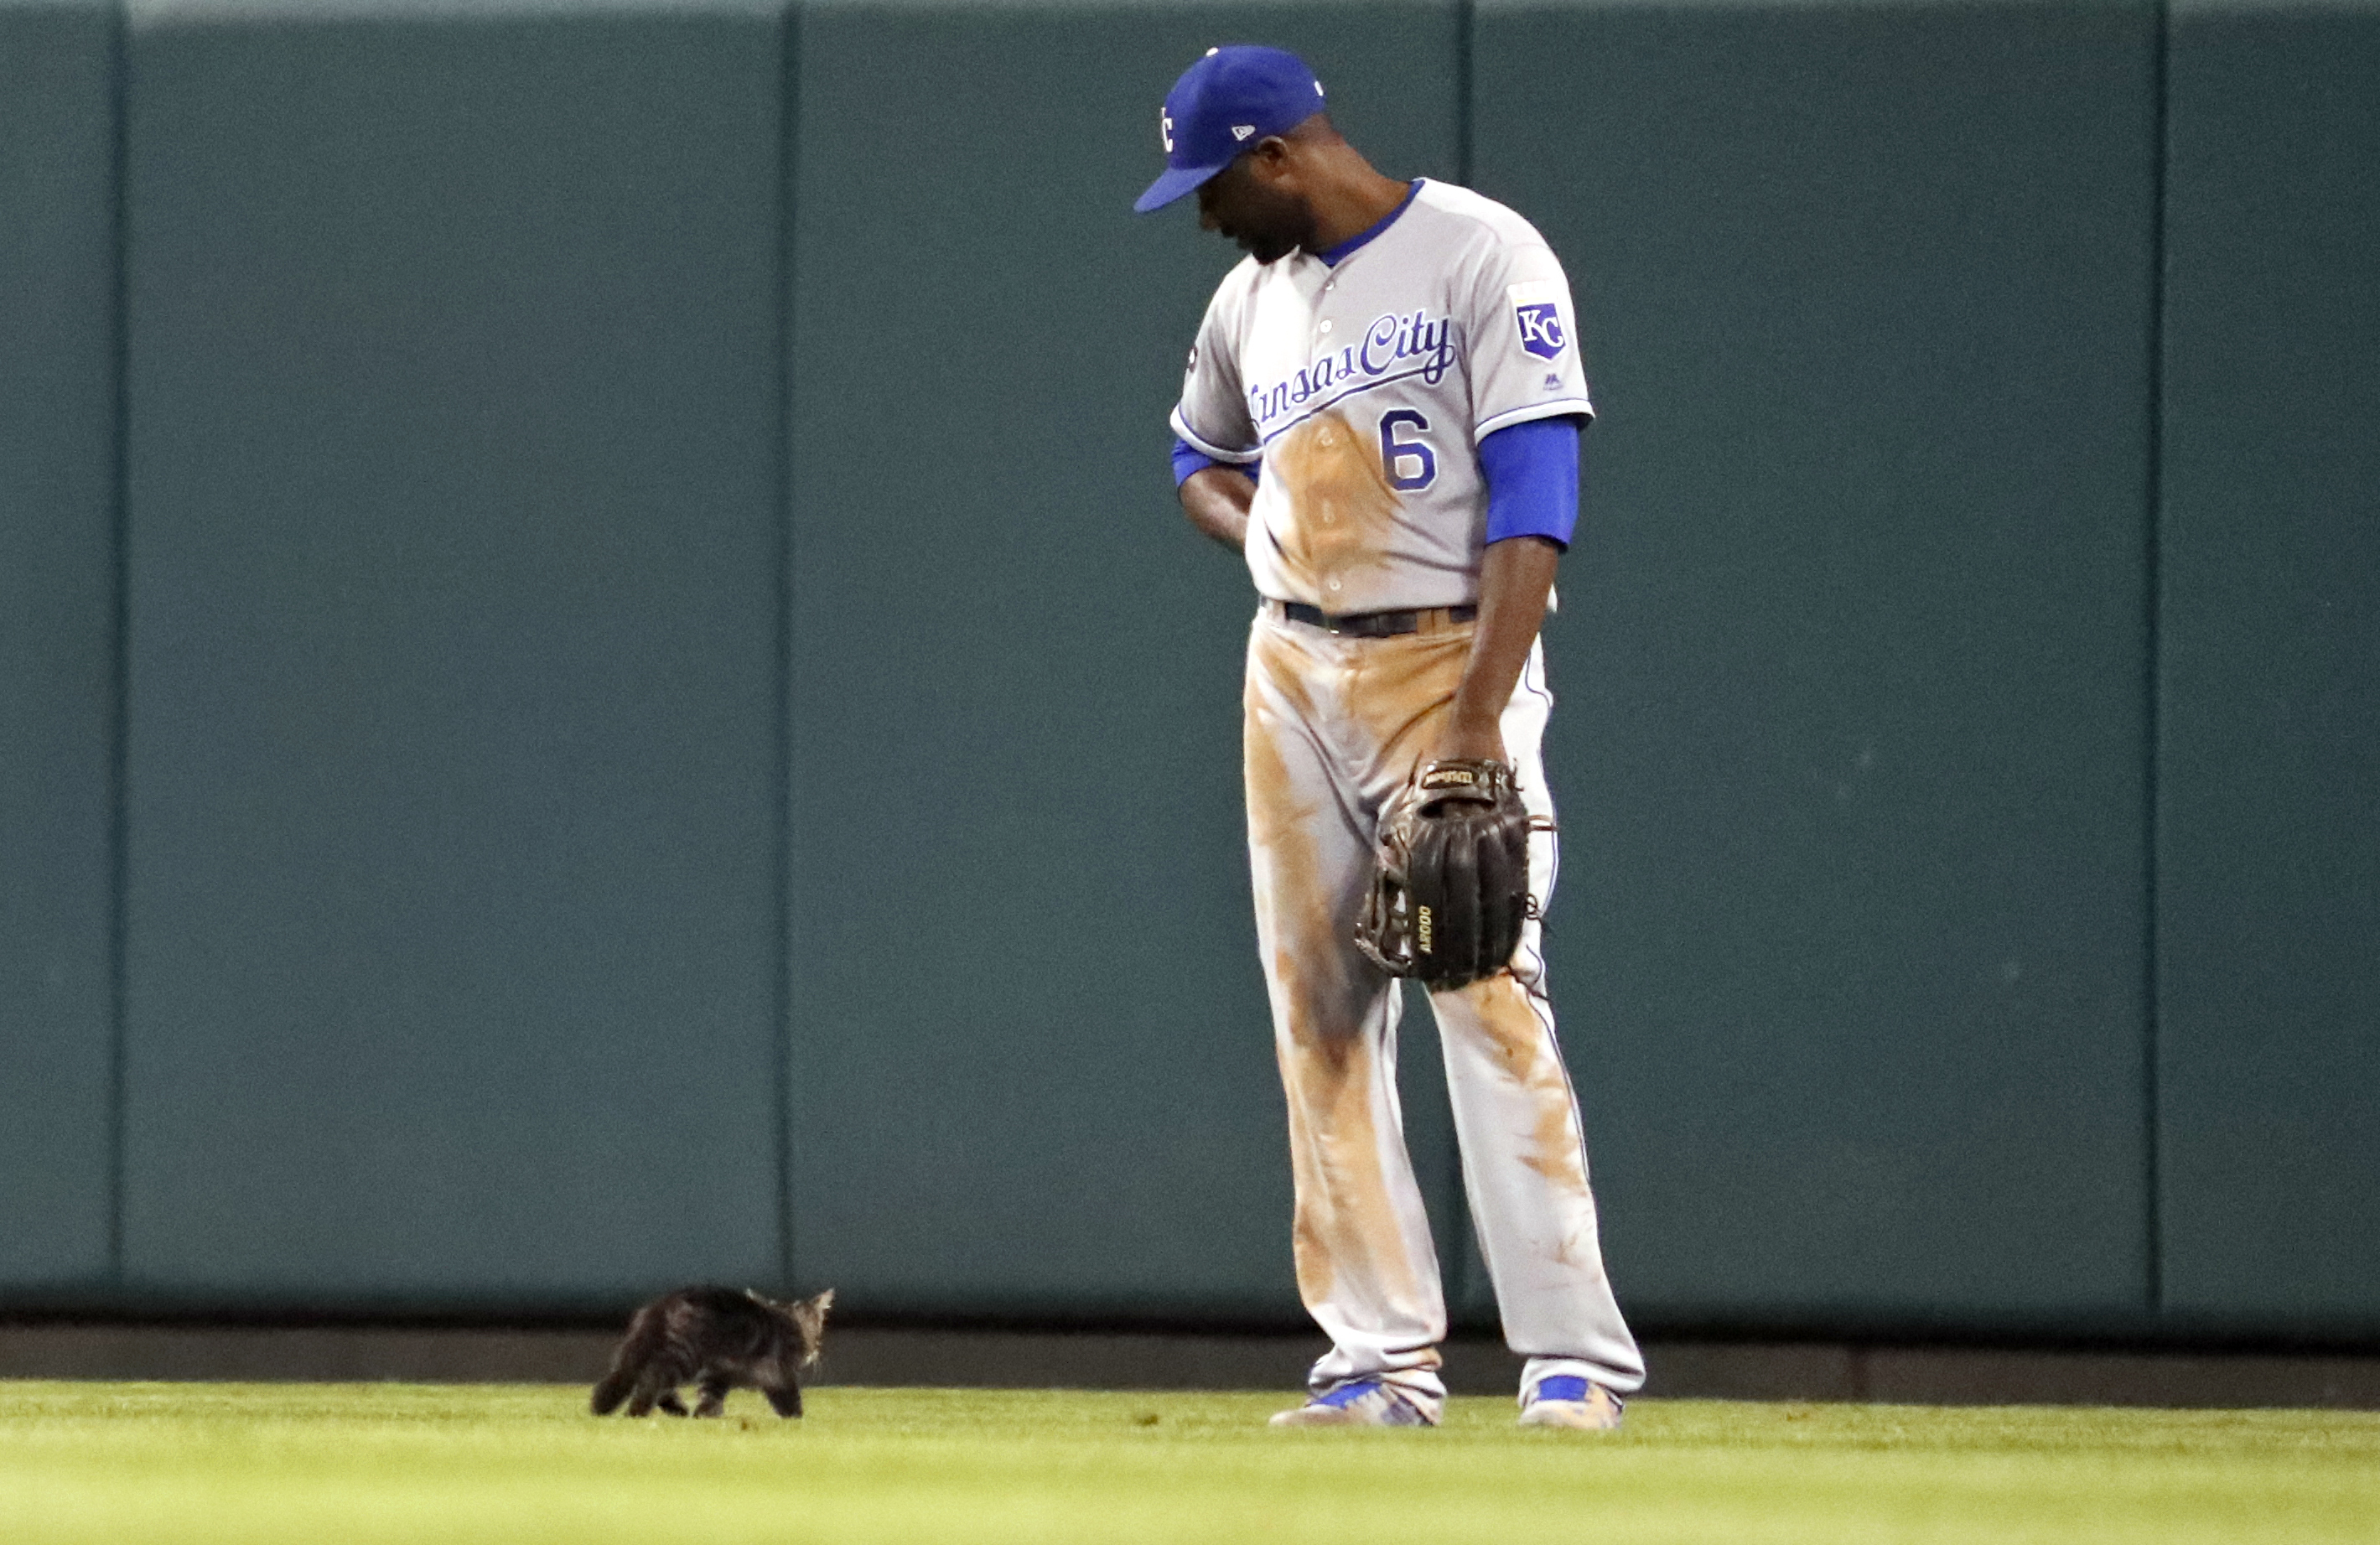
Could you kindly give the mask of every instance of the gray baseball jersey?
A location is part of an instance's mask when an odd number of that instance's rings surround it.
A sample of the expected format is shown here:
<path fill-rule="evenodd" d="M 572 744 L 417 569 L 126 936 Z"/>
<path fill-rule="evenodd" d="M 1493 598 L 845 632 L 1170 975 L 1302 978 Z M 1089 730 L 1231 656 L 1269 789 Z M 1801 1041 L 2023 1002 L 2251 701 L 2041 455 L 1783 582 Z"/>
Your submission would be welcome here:
<path fill-rule="evenodd" d="M 1426 180 L 1389 226 L 1332 266 L 1301 250 L 1269 265 L 1245 259 L 1220 285 L 1203 321 L 1172 425 L 1185 443 L 1220 462 L 1262 466 L 1245 551 L 1259 593 L 1338 614 L 1441 607 L 1475 602 L 1488 502 L 1475 447 L 1487 433 L 1536 419 L 1592 415 L 1567 283 L 1559 262 L 1532 225 L 1506 207 L 1468 189 Z"/>

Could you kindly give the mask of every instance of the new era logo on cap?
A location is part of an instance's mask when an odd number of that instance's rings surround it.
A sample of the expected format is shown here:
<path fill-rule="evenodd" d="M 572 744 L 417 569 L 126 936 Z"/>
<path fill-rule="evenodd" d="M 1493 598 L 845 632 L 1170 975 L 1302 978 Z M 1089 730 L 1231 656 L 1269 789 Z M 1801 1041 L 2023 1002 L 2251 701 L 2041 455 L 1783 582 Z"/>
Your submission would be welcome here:
<path fill-rule="evenodd" d="M 1326 94 L 1311 70 L 1296 55 L 1270 47 L 1234 45 L 1212 49 L 1183 73 L 1165 100 L 1160 122 L 1169 166 L 1134 205 L 1144 213 L 1184 197 L 1226 168 L 1243 152 L 1269 136 L 1285 134 L 1324 108 Z"/>

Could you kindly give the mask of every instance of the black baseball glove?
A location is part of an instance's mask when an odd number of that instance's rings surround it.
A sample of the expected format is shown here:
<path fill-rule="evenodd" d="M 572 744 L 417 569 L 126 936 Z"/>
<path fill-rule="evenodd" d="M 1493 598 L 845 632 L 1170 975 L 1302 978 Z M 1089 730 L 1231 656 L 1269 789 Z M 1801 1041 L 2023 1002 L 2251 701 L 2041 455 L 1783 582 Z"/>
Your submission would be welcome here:
<path fill-rule="evenodd" d="M 1359 923 L 1357 944 L 1374 963 L 1392 975 L 1416 977 L 1432 991 L 1458 988 L 1507 969 L 1518 946 L 1524 923 L 1537 912 L 1528 889 L 1528 842 L 1538 828 L 1523 803 L 1509 765 L 1491 760 L 1441 760 L 1424 763 L 1405 797 L 1382 824 L 1374 881 Z"/>

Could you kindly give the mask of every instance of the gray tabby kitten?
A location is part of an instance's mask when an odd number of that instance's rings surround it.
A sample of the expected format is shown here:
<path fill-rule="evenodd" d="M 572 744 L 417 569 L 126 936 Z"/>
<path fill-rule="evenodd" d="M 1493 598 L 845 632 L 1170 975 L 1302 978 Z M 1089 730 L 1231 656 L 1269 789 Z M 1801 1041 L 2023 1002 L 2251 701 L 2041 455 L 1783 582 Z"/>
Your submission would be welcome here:
<path fill-rule="evenodd" d="M 608 1374 L 594 1388 L 590 1405 L 595 1415 L 607 1415 L 627 1399 L 629 1417 L 644 1417 L 656 1408 L 675 1416 L 688 1415 L 676 1392 L 685 1383 L 697 1383 L 701 1395 L 693 1416 L 720 1417 L 727 1393 L 737 1386 L 759 1388 L 781 1417 L 800 1417 L 803 1407 L 797 1370 L 817 1362 L 832 1290 L 793 1303 L 776 1303 L 754 1292 L 695 1285 L 665 1295 L 637 1310 Z"/>

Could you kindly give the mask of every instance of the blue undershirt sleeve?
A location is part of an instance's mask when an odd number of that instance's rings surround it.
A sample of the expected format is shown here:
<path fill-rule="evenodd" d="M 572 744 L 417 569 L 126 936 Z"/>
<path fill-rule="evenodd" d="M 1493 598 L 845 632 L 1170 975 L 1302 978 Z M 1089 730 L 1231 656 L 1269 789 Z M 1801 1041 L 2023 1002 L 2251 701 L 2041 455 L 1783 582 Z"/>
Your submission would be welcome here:
<path fill-rule="evenodd" d="M 1582 420 L 1567 416 L 1533 420 L 1493 432 L 1478 442 L 1477 456 L 1489 493 L 1485 542 L 1488 543 L 1525 535 L 1544 536 L 1567 549 L 1577 520 L 1582 457 Z"/>
<path fill-rule="evenodd" d="M 1227 467 L 1246 476 L 1253 481 L 1257 480 L 1259 464 L 1240 465 L 1218 461 L 1206 456 L 1178 437 L 1172 442 L 1172 461 L 1177 488 L 1191 476 L 1209 467 Z"/>

